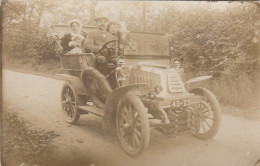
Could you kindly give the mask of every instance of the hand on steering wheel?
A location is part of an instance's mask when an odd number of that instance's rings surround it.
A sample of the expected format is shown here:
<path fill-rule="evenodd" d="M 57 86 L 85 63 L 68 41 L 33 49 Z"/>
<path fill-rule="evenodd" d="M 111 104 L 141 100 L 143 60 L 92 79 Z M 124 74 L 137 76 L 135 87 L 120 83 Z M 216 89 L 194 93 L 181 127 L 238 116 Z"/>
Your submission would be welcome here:
<path fill-rule="evenodd" d="M 104 49 L 109 49 L 116 50 L 116 48 L 118 44 L 117 45 L 117 40 L 115 39 L 116 40 L 111 40 L 103 44 L 103 45 L 98 51 L 98 53 L 102 53 Z"/>

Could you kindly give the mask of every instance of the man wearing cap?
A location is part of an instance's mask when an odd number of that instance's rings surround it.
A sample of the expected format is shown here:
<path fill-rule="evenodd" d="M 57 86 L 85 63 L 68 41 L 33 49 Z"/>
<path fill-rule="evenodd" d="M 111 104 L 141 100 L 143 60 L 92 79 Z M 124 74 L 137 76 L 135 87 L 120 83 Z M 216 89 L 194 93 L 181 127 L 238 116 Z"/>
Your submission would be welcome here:
<path fill-rule="evenodd" d="M 91 50 L 95 53 L 93 54 L 97 54 L 98 50 L 100 50 L 104 43 L 109 41 L 115 39 L 111 34 L 106 31 L 108 22 L 108 18 L 102 15 L 99 15 L 99 16 L 95 18 L 95 20 L 97 24 L 97 28 L 95 31 L 89 32 L 84 44 L 84 49 L 87 50 Z"/>

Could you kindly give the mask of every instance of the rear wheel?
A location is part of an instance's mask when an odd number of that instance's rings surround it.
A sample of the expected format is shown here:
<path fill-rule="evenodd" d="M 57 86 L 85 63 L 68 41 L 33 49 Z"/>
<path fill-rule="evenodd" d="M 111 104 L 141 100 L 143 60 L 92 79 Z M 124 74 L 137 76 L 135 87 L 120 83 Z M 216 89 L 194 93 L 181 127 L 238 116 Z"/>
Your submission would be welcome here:
<path fill-rule="evenodd" d="M 77 108 L 77 101 L 74 88 L 72 86 L 69 82 L 65 82 L 62 89 L 61 96 L 62 110 L 66 121 L 71 124 L 75 124 L 79 120 L 80 114 L 78 109 Z"/>
<path fill-rule="evenodd" d="M 147 114 L 146 109 L 143 104 L 139 98 L 133 95 L 128 94 L 123 98 L 119 101 L 119 103 L 116 114 L 116 124 L 119 140 L 123 149 L 128 155 L 132 156 L 136 156 L 142 153 L 143 150 L 148 146 L 150 137 L 150 129 L 149 122 Z"/>
<path fill-rule="evenodd" d="M 214 137 L 217 133 L 218 132 L 221 120 L 221 108 L 219 103 L 214 94 L 207 89 L 203 88 L 196 88 L 191 90 L 191 93 L 193 93 L 196 95 L 202 96 L 203 100 L 197 103 L 192 105 L 192 112 L 193 114 L 198 120 L 196 124 L 196 131 L 194 135 L 196 137 L 202 139 L 208 139 Z"/>

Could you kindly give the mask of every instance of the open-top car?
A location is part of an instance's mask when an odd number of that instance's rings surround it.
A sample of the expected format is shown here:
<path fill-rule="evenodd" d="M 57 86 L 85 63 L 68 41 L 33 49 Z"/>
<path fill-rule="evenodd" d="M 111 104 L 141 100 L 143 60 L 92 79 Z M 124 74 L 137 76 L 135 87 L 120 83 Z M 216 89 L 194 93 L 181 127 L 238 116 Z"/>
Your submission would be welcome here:
<path fill-rule="evenodd" d="M 153 128 L 164 134 L 179 135 L 186 134 L 190 134 L 201 139 L 209 139 L 216 135 L 219 128 L 221 117 L 221 109 L 217 99 L 212 92 L 204 88 L 187 89 L 191 83 L 211 78 L 210 76 L 197 77 L 189 80 L 184 83 L 179 75 L 180 69 L 172 54 L 172 35 L 163 34 L 128 32 L 118 32 L 118 40 L 113 40 L 105 43 L 99 53 L 104 55 L 108 61 L 105 65 L 106 73 L 102 73 L 97 69 L 96 62 L 96 55 L 91 53 L 77 54 L 61 54 L 61 68 L 58 74 L 65 78 L 65 82 L 61 92 L 61 103 L 65 119 L 68 123 L 75 124 L 81 115 L 91 113 L 104 118 L 104 128 L 109 131 L 115 129 L 122 147 L 125 152 L 131 156 L 136 156 L 142 153 L 144 149 L 148 146 L 150 137 L 150 129 Z M 55 30 L 60 31 L 57 25 Z"/>

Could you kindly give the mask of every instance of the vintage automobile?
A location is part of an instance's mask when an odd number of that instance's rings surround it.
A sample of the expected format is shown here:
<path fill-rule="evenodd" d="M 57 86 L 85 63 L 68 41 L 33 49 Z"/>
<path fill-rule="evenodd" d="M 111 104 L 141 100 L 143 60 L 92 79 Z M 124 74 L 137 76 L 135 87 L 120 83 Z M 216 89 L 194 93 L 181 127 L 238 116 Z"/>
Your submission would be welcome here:
<path fill-rule="evenodd" d="M 107 74 L 101 74 L 96 68 L 96 59 L 95 55 L 91 53 L 77 54 L 60 54 L 61 65 L 61 69 L 58 74 L 66 79 L 61 92 L 61 99 L 62 109 L 65 119 L 68 123 L 75 124 L 79 119 L 81 115 L 94 114 L 104 119 L 104 127 L 110 131 L 110 129 L 115 129 L 123 150 L 130 156 L 139 156 L 149 144 L 151 127 L 163 134 L 176 136 L 178 135 L 189 134 L 201 139 L 209 139 L 216 135 L 218 131 L 221 119 L 221 108 L 214 94 L 207 89 L 203 88 L 188 89 L 191 83 L 211 78 L 211 76 L 196 77 L 185 82 L 183 82 L 179 74 L 180 70 L 178 63 L 172 54 L 172 36 L 165 34 L 126 32 L 118 32 L 118 40 L 113 40 L 106 43 L 99 52 L 104 54 L 107 59 L 106 70 Z M 58 25 L 55 30 L 59 29 Z"/>

